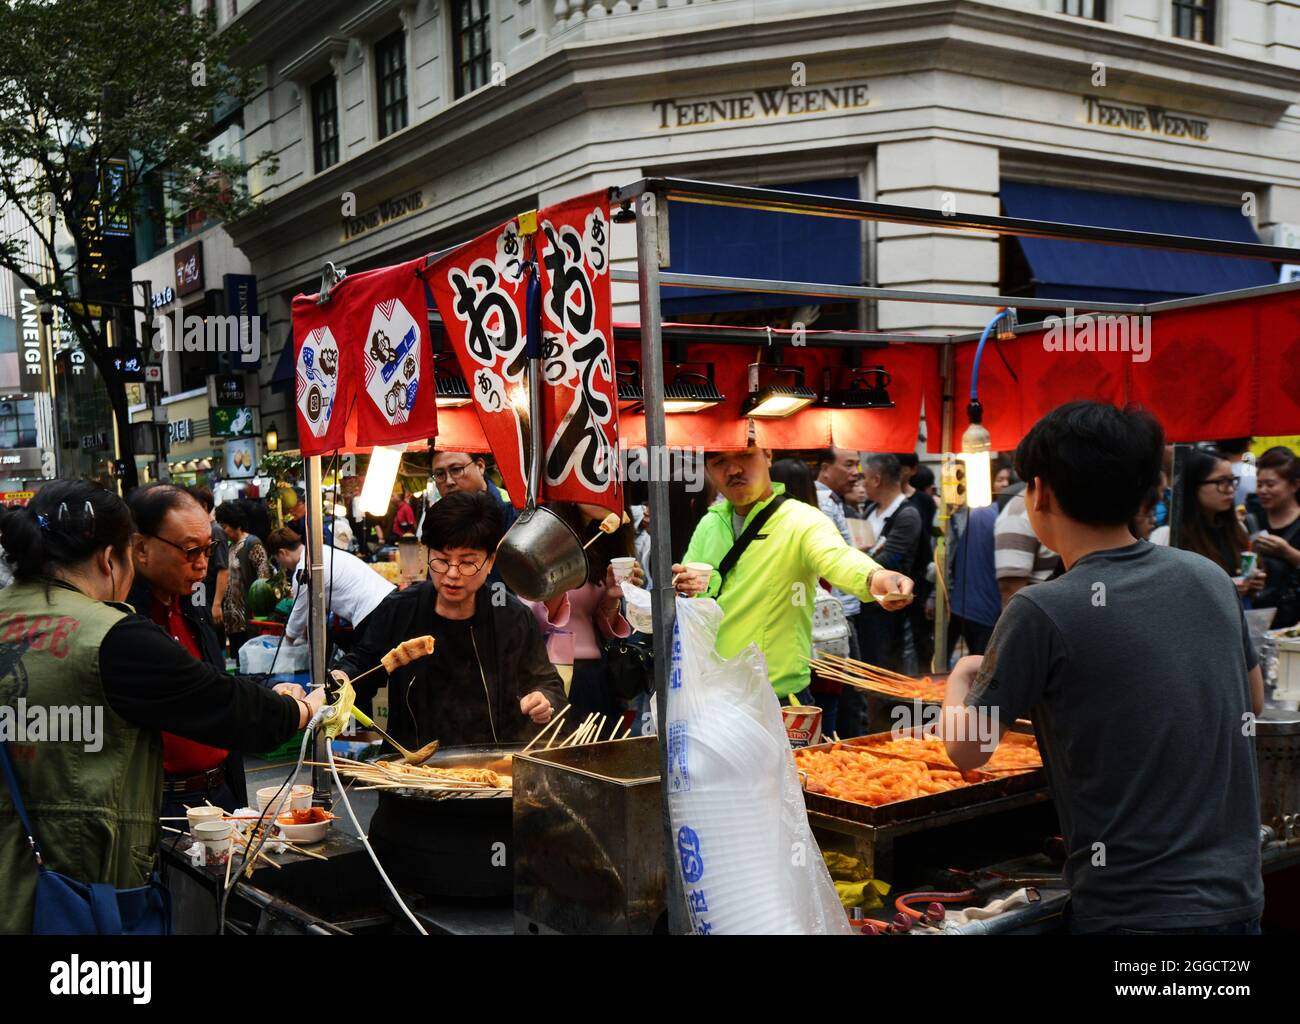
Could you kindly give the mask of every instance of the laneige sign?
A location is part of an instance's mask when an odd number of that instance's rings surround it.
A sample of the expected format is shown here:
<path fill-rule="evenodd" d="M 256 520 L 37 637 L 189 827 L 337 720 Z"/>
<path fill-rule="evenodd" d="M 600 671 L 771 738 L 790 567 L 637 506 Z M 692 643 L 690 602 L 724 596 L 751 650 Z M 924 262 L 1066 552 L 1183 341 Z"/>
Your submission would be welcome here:
<path fill-rule="evenodd" d="M 867 83 L 857 83 L 827 87 L 808 88 L 772 87 L 734 95 L 698 100 L 683 100 L 669 99 L 653 101 L 652 106 L 659 116 L 659 128 L 666 129 L 721 123 L 763 120 L 865 108 L 870 105 Z"/>
<path fill-rule="evenodd" d="M 1133 107 L 1104 102 L 1092 96 L 1083 96 L 1088 124 L 1145 132 L 1170 138 L 1184 138 L 1205 142 L 1209 141 L 1207 121 L 1173 113 L 1157 106 Z"/>

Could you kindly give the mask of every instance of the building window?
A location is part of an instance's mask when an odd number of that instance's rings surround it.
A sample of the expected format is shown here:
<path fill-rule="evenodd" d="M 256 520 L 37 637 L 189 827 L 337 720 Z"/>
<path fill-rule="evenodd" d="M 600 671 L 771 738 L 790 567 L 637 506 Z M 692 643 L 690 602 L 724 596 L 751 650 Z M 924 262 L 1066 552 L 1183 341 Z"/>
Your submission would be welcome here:
<path fill-rule="evenodd" d="M 1060 13 L 1087 19 L 1101 21 L 1106 21 L 1106 5 L 1105 0 L 1060 0 Z"/>
<path fill-rule="evenodd" d="M 378 95 L 379 99 L 379 136 L 382 138 L 407 126 L 407 96 L 404 31 L 398 30 L 376 44 L 375 51 Z"/>
<path fill-rule="evenodd" d="M 1173 33 L 1176 37 L 1213 45 L 1215 41 L 1216 0 L 1173 0 Z"/>
<path fill-rule="evenodd" d="M 491 54 L 489 36 L 489 0 L 456 0 L 453 4 L 453 56 L 455 75 L 455 97 L 460 98 L 487 84 L 491 76 Z"/>
<path fill-rule="evenodd" d="M 0 400 L 0 449 L 29 448 L 36 447 L 37 443 L 35 417 L 35 406 L 33 400 Z"/>
<path fill-rule="evenodd" d="M 331 75 L 315 83 L 311 88 L 311 98 L 315 164 L 315 171 L 319 172 L 339 162 L 339 139 L 337 94 L 335 78 Z"/>

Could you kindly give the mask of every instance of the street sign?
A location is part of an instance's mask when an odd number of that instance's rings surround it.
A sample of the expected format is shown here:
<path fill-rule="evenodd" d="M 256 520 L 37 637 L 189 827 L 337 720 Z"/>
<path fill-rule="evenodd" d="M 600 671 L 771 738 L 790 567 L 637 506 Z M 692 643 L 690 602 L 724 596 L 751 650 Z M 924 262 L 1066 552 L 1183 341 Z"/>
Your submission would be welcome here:
<path fill-rule="evenodd" d="M 94 319 L 103 319 L 104 315 L 103 305 L 95 303 L 74 302 L 67 303 L 69 311 Z"/>

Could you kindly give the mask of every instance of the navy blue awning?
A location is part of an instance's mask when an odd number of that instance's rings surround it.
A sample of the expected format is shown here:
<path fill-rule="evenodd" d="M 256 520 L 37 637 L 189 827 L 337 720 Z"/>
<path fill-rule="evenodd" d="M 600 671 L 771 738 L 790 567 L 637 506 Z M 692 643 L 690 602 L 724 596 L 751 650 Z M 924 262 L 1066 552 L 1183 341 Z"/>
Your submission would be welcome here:
<path fill-rule="evenodd" d="M 294 344 L 292 329 L 287 336 L 283 347 L 277 359 L 271 379 L 270 386 L 272 392 L 279 392 L 292 391 L 294 387 L 295 375 Z"/>
<path fill-rule="evenodd" d="M 1109 245 L 1030 238 L 1017 238 L 1033 274 L 1035 297 L 1124 302 L 1150 302 L 1277 283 L 1277 270 L 1266 261 Z M 1189 201 L 1117 194 L 1037 184 L 1002 181 L 1001 198 L 1006 216 L 1253 243 L 1259 242 L 1251 222 L 1238 207 L 1224 207 Z"/>
<path fill-rule="evenodd" d="M 671 256 L 670 272 L 854 285 L 862 284 L 862 242 L 858 221 L 670 201 L 669 233 Z M 664 287 L 661 304 L 667 320 L 684 314 L 795 306 L 815 300 L 786 295 L 769 295 Z M 857 199 L 860 195 L 856 177 L 769 186 L 799 193 Z"/>

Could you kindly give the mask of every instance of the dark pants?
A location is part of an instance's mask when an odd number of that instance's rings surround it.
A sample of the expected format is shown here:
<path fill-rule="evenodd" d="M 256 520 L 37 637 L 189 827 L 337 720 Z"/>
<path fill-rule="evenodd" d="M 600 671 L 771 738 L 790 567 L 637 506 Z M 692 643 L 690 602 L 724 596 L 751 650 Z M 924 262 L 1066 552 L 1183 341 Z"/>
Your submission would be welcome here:
<path fill-rule="evenodd" d="M 815 704 L 823 709 L 822 734 L 827 735 L 833 732 L 846 738 L 859 735 L 857 729 L 865 714 L 865 703 L 862 692 L 849 686 L 843 686 L 840 693 L 820 692 L 814 691 L 812 695 Z M 858 660 L 861 656 L 858 635 L 858 615 L 846 616 L 849 627 L 849 657 Z"/>
<path fill-rule="evenodd" d="M 250 639 L 253 634 L 248 630 L 238 633 L 230 633 L 227 635 L 231 657 L 238 663 L 238 655 L 240 647 Z"/>
<path fill-rule="evenodd" d="M 611 696 L 607 685 L 603 659 L 575 659 L 568 700 L 571 706 L 565 722 L 581 723 L 589 714 L 595 714 L 597 718 L 605 714 L 610 722 L 623 714 L 624 707 Z"/>
<path fill-rule="evenodd" d="M 958 639 L 964 638 L 969 654 L 980 655 L 985 653 L 994 627 L 971 621 L 954 615 L 950 620 L 948 640 L 948 657 L 950 661 Z"/>
<path fill-rule="evenodd" d="M 875 602 L 864 603 L 858 617 L 861 659 L 869 664 L 899 672 L 904 672 L 904 612 L 887 612 Z"/>
<path fill-rule="evenodd" d="M 915 599 L 901 614 L 905 615 L 911 630 L 913 641 L 918 658 L 921 675 L 928 674 L 932 671 L 933 659 L 935 651 L 933 620 L 926 617 L 926 603 L 928 599 L 928 591 L 922 591 Z"/>
<path fill-rule="evenodd" d="M 161 813 L 162 817 L 173 817 L 184 818 L 187 807 L 203 806 L 207 801 L 231 813 L 238 808 L 239 804 L 227 783 L 223 781 L 220 785 L 206 790 L 183 793 L 164 793 Z M 185 830 L 188 826 L 183 822 L 171 821 L 163 823 L 171 827 Z"/>

